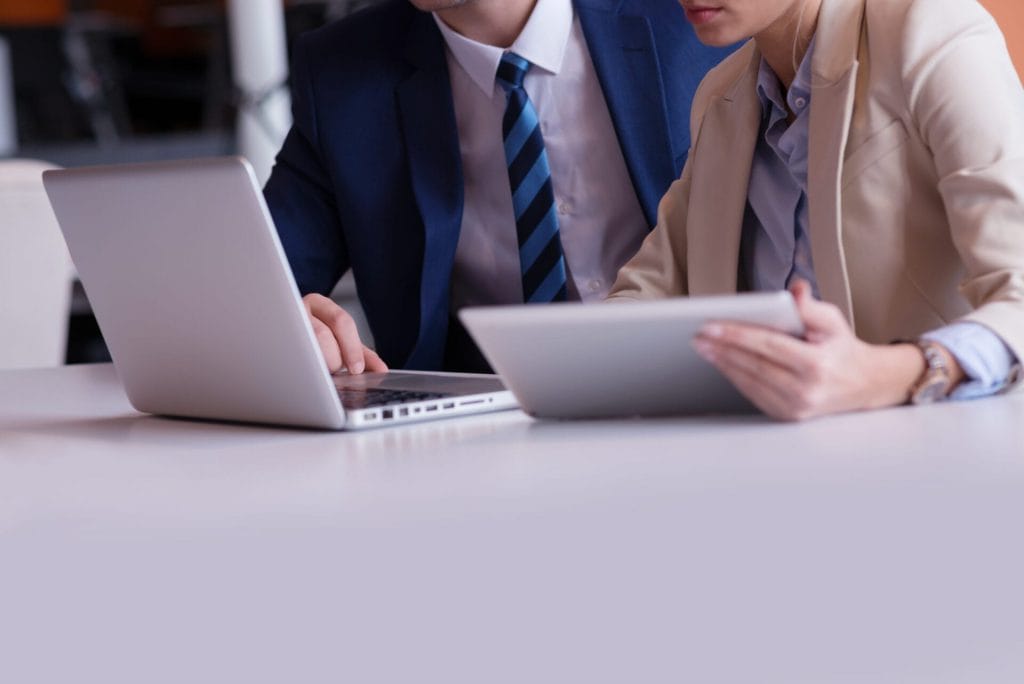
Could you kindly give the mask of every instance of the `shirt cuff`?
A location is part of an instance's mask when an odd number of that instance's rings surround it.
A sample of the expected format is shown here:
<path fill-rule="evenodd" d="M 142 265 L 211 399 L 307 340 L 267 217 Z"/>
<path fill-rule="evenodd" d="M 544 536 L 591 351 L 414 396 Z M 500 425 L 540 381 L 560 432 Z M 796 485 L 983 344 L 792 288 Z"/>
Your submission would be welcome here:
<path fill-rule="evenodd" d="M 1017 359 L 1001 338 L 988 328 L 980 324 L 971 322 L 959 322 L 925 334 L 922 339 L 938 343 L 947 349 L 957 361 L 965 373 L 966 379 L 948 397 L 954 400 L 966 400 L 994 395 L 1006 388 L 1010 381 Z"/>

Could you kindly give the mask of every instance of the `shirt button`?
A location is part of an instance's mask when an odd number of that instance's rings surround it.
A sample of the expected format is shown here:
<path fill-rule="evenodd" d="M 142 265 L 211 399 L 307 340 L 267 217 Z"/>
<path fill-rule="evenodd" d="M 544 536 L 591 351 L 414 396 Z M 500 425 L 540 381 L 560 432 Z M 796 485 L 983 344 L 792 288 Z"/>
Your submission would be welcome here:
<path fill-rule="evenodd" d="M 571 207 L 569 203 L 564 201 L 560 201 L 562 202 L 558 202 L 557 209 L 559 214 L 564 215 L 568 215 L 571 211 Z"/>
<path fill-rule="evenodd" d="M 603 286 L 603 281 L 594 279 L 589 282 L 589 288 L 592 293 L 599 292 Z"/>
<path fill-rule="evenodd" d="M 794 104 L 797 109 L 803 109 L 807 103 L 806 99 L 802 97 L 795 98 Z"/>

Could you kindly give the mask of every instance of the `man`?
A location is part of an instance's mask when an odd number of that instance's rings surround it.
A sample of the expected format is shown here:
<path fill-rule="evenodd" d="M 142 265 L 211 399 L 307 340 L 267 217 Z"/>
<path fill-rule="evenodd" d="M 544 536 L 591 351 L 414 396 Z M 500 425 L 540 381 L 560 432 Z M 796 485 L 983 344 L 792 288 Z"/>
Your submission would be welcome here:
<path fill-rule="evenodd" d="M 453 314 L 467 305 L 603 299 L 622 264 L 635 253 L 656 219 L 658 201 L 681 171 L 689 146 L 689 111 L 694 91 L 706 72 L 730 51 L 700 46 L 676 0 L 386 0 L 383 4 L 306 36 L 297 47 L 293 70 L 295 124 L 283 147 L 265 194 L 330 369 L 383 371 L 388 364 L 409 369 L 486 370 L 486 365 Z M 350 316 L 325 297 L 351 267 L 380 355 L 363 346 Z"/>

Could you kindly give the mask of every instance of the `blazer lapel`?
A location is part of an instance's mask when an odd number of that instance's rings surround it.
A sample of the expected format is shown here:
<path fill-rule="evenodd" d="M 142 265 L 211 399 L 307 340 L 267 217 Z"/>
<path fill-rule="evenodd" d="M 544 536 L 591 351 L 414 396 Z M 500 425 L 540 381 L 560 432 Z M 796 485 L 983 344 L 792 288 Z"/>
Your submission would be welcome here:
<path fill-rule="evenodd" d="M 621 0 L 576 0 L 576 9 L 633 183 L 649 225 L 653 226 L 657 219 L 657 208 L 661 198 L 661 179 L 676 177 L 675 158 L 687 150 L 674 151 L 672 147 L 664 89 L 650 26 L 646 17 L 621 15 Z"/>
<path fill-rule="evenodd" d="M 761 121 L 761 108 L 757 98 L 753 96 L 761 57 L 751 41 L 742 51 L 749 54 L 749 64 L 741 76 L 724 96 L 712 102 L 707 109 L 699 135 L 691 154 L 695 172 L 691 181 L 690 207 L 687 219 L 687 276 L 689 295 L 731 294 L 738 290 L 739 256 L 751 168 Z"/>
<path fill-rule="evenodd" d="M 862 31 L 864 0 L 832 0 L 823 4 L 817 30 L 816 50 L 812 60 L 812 92 L 810 117 L 808 183 L 810 237 L 815 273 L 822 298 L 840 308 L 851 325 L 855 324 L 851 292 L 843 246 L 841 184 L 843 162 L 853 114 L 859 66 L 857 57 Z"/>
<path fill-rule="evenodd" d="M 461 228 L 464 187 L 455 115 L 443 39 L 429 14 L 417 12 L 413 18 L 408 38 L 406 56 L 414 71 L 397 89 L 397 100 L 414 196 L 422 217 L 424 232 L 424 247 L 420 294 L 420 320 L 419 337 L 405 366 L 409 368 L 439 367 L 442 359 L 448 326 L 450 274 Z"/>

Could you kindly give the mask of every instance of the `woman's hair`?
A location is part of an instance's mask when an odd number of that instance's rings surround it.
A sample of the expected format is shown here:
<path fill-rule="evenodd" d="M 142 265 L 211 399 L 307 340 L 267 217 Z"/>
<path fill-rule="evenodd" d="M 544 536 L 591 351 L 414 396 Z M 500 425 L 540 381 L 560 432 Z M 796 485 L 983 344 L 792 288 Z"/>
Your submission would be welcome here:
<path fill-rule="evenodd" d="M 799 72 L 800 62 L 798 56 L 801 52 L 801 47 L 805 48 L 808 46 L 800 46 L 800 31 L 806 12 L 808 0 L 802 0 L 800 11 L 797 20 L 794 32 L 794 36 L 792 50 L 792 60 L 794 73 Z"/>

